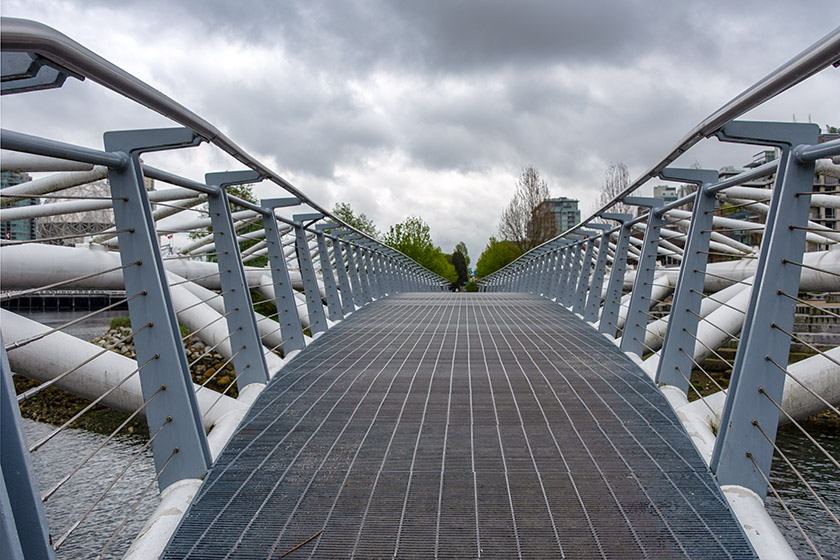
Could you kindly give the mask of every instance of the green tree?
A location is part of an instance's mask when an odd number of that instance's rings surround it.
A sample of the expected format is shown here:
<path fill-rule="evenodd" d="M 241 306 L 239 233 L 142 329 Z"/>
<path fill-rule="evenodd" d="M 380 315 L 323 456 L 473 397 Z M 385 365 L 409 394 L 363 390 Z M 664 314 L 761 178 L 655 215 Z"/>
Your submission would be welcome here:
<path fill-rule="evenodd" d="M 380 234 L 372 220 L 367 217 L 364 213 L 356 213 L 352 208 L 349 203 L 339 202 L 334 205 L 332 212 L 339 219 L 361 232 L 366 234 L 375 239 L 380 239 Z"/>
<path fill-rule="evenodd" d="M 405 221 L 391 226 L 388 233 L 383 238 L 384 243 L 396 249 L 415 261 L 429 270 L 438 274 L 451 282 L 455 282 L 458 276 L 454 266 L 448 262 L 446 256 L 439 247 L 434 245 L 430 233 L 430 228 L 421 217 L 409 216 Z"/>
<path fill-rule="evenodd" d="M 455 246 L 455 251 L 461 253 L 463 256 L 468 269 L 470 262 L 470 258 L 468 254 L 468 250 L 465 243 L 462 241 Z"/>
<path fill-rule="evenodd" d="M 507 240 L 498 241 L 495 237 L 490 237 L 487 245 L 480 256 L 476 265 L 476 275 L 481 278 L 485 277 L 510 263 L 523 253 L 516 244 Z"/>
<path fill-rule="evenodd" d="M 452 255 L 452 263 L 457 275 L 457 284 L 462 287 L 467 281 L 469 279 L 468 274 L 467 264 L 463 254 L 459 251 L 455 251 Z"/>

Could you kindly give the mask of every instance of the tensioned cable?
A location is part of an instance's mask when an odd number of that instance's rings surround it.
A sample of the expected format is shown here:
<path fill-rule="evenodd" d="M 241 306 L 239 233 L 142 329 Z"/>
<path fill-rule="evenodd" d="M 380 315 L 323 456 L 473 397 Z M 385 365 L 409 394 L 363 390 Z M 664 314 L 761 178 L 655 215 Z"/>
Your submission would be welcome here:
<path fill-rule="evenodd" d="M 179 453 L 179 448 L 174 448 L 170 455 L 162 466 L 142 492 L 116 529 L 95 558 L 97 559 L 101 558 L 128 521 L 135 512 L 148 492 L 153 486 L 177 453 Z"/>
<path fill-rule="evenodd" d="M 163 424 L 160 427 L 149 439 L 134 455 L 128 463 L 122 470 L 109 484 L 104 491 L 94 502 L 90 507 L 56 542 L 53 550 L 58 551 L 63 544 L 104 498 L 118 481 L 145 451 L 168 423 L 172 421 L 171 417 L 167 417 Z"/>
<path fill-rule="evenodd" d="M 696 342 L 700 343 L 703 347 L 712 352 L 715 356 L 726 364 L 730 369 L 734 369 L 734 364 L 723 358 L 723 356 L 718 353 L 716 349 L 709 346 L 703 341 L 694 334 L 693 334 L 686 329 L 684 332 L 693 338 Z"/>
<path fill-rule="evenodd" d="M 771 397 L 767 394 L 763 387 L 759 387 L 759 392 L 769 399 L 777 408 L 782 413 L 787 417 L 789 421 L 803 433 L 839 470 L 840 468 L 840 462 L 836 459 L 818 442 L 811 435 L 805 428 L 786 411 Z"/>
<path fill-rule="evenodd" d="M 45 389 L 53 385 L 68 375 L 76 371 L 83 366 L 102 356 L 138 333 L 152 326 L 152 323 L 148 323 L 139 329 L 130 333 L 119 339 L 110 345 L 104 348 L 74 367 L 43 383 L 17 396 L 18 403 L 22 402 L 36 395 Z"/>
<path fill-rule="evenodd" d="M 689 388 L 693 390 L 696 394 L 698 398 L 709 410 L 716 419 L 720 422 L 720 417 L 718 414 L 706 401 L 704 397 L 699 391 L 691 382 L 689 377 L 683 372 L 679 366 L 674 367 L 687 382 Z"/>
<path fill-rule="evenodd" d="M 204 275 L 196 277 L 187 278 L 187 279 L 169 284 L 169 287 L 172 287 L 188 283 L 194 282 L 198 280 L 204 279 L 220 275 L 223 272 L 219 271 L 216 271 L 209 274 Z M 226 271 L 230 273 L 230 270 Z"/>
<path fill-rule="evenodd" d="M 14 342 L 6 346 L 4 350 L 8 351 L 19 348 L 42 339 L 50 335 L 88 319 L 124 303 L 126 303 L 142 295 L 147 295 L 147 291 L 143 291 L 128 298 L 124 298 L 107 306 L 76 319 L 57 327 L 34 336 Z"/>
<path fill-rule="evenodd" d="M 766 483 L 789 517 L 791 519 L 810 547 L 820 560 L 823 560 L 823 556 L 819 552 L 810 538 L 806 533 L 785 502 L 781 497 L 773 484 L 758 465 L 750 451 L 745 454 L 751 461 Z"/>
<path fill-rule="evenodd" d="M 133 412 L 104 440 L 88 455 L 68 474 L 63 477 L 52 487 L 42 495 L 42 501 L 45 502 L 68 481 L 93 457 L 142 411 L 164 388 L 159 388 L 155 393 L 148 398 L 140 407 Z"/>
<path fill-rule="evenodd" d="M 185 336 L 181 337 L 181 340 L 184 341 L 188 338 L 202 331 L 220 320 L 225 318 L 236 310 L 230 310 L 224 314 L 219 316 L 195 331 L 190 333 Z"/>
<path fill-rule="evenodd" d="M 699 295 L 703 298 L 707 299 L 745 315 L 746 311 L 735 307 L 731 305 L 726 302 L 716 299 L 713 297 L 697 291 L 692 288 L 689 293 L 693 293 Z"/>
<path fill-rule="evenodd" d="M 80 411 L 55 430 L 31 446 L 29 450 L 31 453 L 37 450 L 48 442 L 72 424 L 79 418 L 109 395 L 116 390 L 150 363 L 159 358 L 159 353 L 155 355 L 133 371 L 120 381 L 101 395 L 91 402 Z"/>
<path fill-rule="evenodd" d="M 840 361 L 839 361 L 797 335 L 789 332 L 774 322 L 772 322 L 770 326 L 776 329 L 781 331 L 790 337 L 791 339 L 796 341 L 806 346 L 820 355 L 825 358 L 840 366 Z"/>
<path fill-rule="evenodd" d="M 690 309 L 687 309 L 687 311 L 718 330 L 722 333 L 727 335 L 735 340 L 740 342 L 740 337 L 737 336 L 725 330 L 712 322 L 707 318 L 702 316 Z"/>
<path fill-rule="evenodd" d="M 188 367 L 191 368 L 221 345 L 226 341 L 230 339 L 239 329 L 238 329 L 230 333 L 207 350 L 192 362 L 188 363 Z"/>
<path fill-rule="evenodd" d="M 812 389 L 806 385 L 788 370 L 776 362 L 773 358 L 766 356 L 765 359 L 774 365 L 792 379 L 804 389 L 810 393 L 813 396 L 819 400 L 827 407 L 840 416 L 840 410 Z"/>
<path fill-rule="evenodd" d="M 689 358 L 696 368 L 697 368 L 717 387 L 719 391 L 725 394 L 727 393 L 727 390 L 722 387 L 708 372 L 708 371 L 703 368 L 701 364 L 696 361 L 694 357 L 687 353 L 683 348 L 679 348 L 679 351 Z"/>

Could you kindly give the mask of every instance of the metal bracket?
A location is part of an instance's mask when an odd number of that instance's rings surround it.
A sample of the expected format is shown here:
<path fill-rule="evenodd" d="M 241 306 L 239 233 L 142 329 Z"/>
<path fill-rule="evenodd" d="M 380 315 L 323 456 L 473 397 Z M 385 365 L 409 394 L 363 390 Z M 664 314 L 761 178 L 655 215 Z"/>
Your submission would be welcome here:
<path fill-rule="evenodd" d="M 258 181 L 262 176 L 253 170 L 205 173 L 206 185 L 218 187 L 217 194 L 208 196 L 208 204 L 216 249 L 219 275 L 231 347 L 234 353 L 233 362 L 236 373 L 236 383 L 239 390 L 252 383 L 266 383 L 270 377 L 263 351 L 263 347 L 253 310 L 253 305 L 233 222 L 226 187 Z"/>
<path fill-rule="evenodd" d="M 310 325 L 310 332 L 314 334 L 327 331 L 326 318 L 321 300 L 320 292 L 314 270 L 306 231 L 303 226 L 303 221 L 318 220 L 324 215 L 320 213 L 308 213 L 306 214 L 297 214 L 293 216 L 297 256 L 305 294 Z"/>
<path fill-rule="evenodd" d="M 212 462 L 178 324 L 157 240 L 155 227 L 139 157 L 142 153 L 197 145 L 202 140 L 187 128 L 151 130 L 111 131 L 104 134 L 105 149 L 112 152 L 122 151 L 131 155 L 125 167 L 108 169 L 116 225 L 120 232 L 118 237 L 126 294 L 145 294 L 129 301 L 129 312 L 133 329 L 137 363 L 141 366 L 140 376 L 143 398 L 150 401 L 145 410 L 150 433 L 157 433 L 152 445 L 156 468 L 160 474 L 158 481 L 161 490 L 181 479 L 202 477 Z"/>

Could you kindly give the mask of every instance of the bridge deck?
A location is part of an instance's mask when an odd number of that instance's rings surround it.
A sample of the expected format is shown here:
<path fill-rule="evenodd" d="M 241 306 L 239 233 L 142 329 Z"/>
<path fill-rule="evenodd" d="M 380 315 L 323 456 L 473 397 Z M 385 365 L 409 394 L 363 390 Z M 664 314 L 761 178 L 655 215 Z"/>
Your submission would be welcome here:
<path fill-rule="evenodd" d="M 277 558 L 322 530 L 315 538 L 283 558 L 751 558 L 754 554 L 703 462 L 662 395 L 638 367 L 602 336 L 554 303 L 522 294 L 406 294 L 384 299 L 362 309 L 326 333 L 281 371 L 255 403 L 239 431 L 215 464 L 165 554 L 164 558 Z"/>

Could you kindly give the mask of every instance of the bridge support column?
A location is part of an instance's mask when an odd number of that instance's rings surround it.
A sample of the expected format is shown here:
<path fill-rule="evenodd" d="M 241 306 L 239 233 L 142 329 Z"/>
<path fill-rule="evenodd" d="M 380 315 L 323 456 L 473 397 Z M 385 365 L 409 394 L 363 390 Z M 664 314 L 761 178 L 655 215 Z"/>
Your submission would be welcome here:
<path fill-rule="evenodd" d="M 259 204 L 265 209 L 269 211 L 269 215 L 263 215 L 263 226 L 266 233 L 267 250 L 274 291 L 274 301 L 278 316 L 278 321 L 283 344 L 283 350 L 285 355 L 294 350 L 299 350 L 305 347 L 304 336 L 300 318 L 297 312 L 297 303 L 290 279 L 286 260 L 281 238 L 274 213 L 275 208 L 300 205 L 300 201 L 296 198 L 281 198 L 277 199 L 262 199 Z"/>
<path fill-rule="evenodd" d="M 321 219 L 324 216 L 320 213 L 293 215 L 294 229 L 296 242 L 295 246 L 303 284 L 310 324 L 310 331 L 313 335 L 327 330 L 326 318 L 312 262 L 307 233 L 303 222 Z"/>
<path fill-rule="evenodd" d="M 749 488 L 764 499 L 767 487 L 765 476 L 770 470 L 780 409 L 772 402 L 781 403 L 790 344 L 796 301 L 788 296 L 797 297 L 810 205 L 809 193 L 813 190 L 814 161 L 801 161 L 797 154 L 804 146 L 817 144 L 819 131 L 818 125 L 801 123 L 762 123 L 737 121 L 725 125 L 718 136 L 725 141 L 781 147 L 781 155 L 758 261 L 754 286 L 734 364 L 730 385 L 712 458 L 711 467 L 721 485 L 737 485 Z"/>
<path fill-rule="evenodd" d="M 192 131 L 184 128 L 128 131 L 111 131 L 104 134 L 105 150 L 127 154 L 126 166 L 109 169 L 109 177 L 122 264 L 126 295 L 144 294 L 128 301 L 132 327 L 135 332 L 134 341 L 143 397 L 148 403 L 145 408 L 150 433 L 154 435 L 152 446 L 160 490 L 184 478 L 201 478 L 212 462 L 174 309 L 169 292 L 140 161 L 141 153 L 195 146 L 201 141 Z"/>
<path fill-rule="evenodd" d="M 683 169 L 666 168 L 659 176 L 663 179 L 697 184 L 699 188 L 695 196 L 693 212 L 688 232 L 687 239 L 664 339 L 662 345 L 655 379 L 657 383 L 676 387 L 687 394 L 690 384 L 690 377 L 693 366 L 692 358 L 694 351 L 704 288 L 705 274 L 712 227 L 715 196 L 706 189 L 718 180 L 718 172 L 713 170 Z"/>
<path fill-rule="evenodd" d="M 237 172 L 211 173 L 205 175 L 206 184 L 217 189 L 217 193 L 208 195 L 208 204 L 217 256 L 220 281 L 236 377 L 237 388 L 241 391 L 245 386 L 255 383 L 264 384 L 269 380 L 269 374 L 263 350 L 262 342 L 257 326 L 252 302 L 230 209 L 229 199 L 225 189 L 229 186 L 260 181 L 260 175 L 253 170 Z"/>
<path fill-rule="evenodd" d="M 621 339 L 621 349 L 626 352 L 631 352 L 641 357 L 644 353 L 644 344 L 646 328 L 649 318 L 649 311 L 652 306 L 651 296 L 656 266 L 660 234 L 660 230 L 664 220 L 659 210 L 664 204 L 664 200 L 660 198 L 632 197 L 625 197 L 625 203 L 646 207 L 650 209 L 648 220 L 646 226 L 642 249 L 639 259 L 625 323 Z"/>
<path fill-rule="evenodd" d="M 633 217 L 629 214 L 603 213 L 602 218 L 618 221 L 621 225 L 618 234 L 613 263 L 610 274 L 599 325 L 599 332 L 615 337 L 617 333 L 619 312 L 624 280 L 631 227 L 627 222 Z"/>

